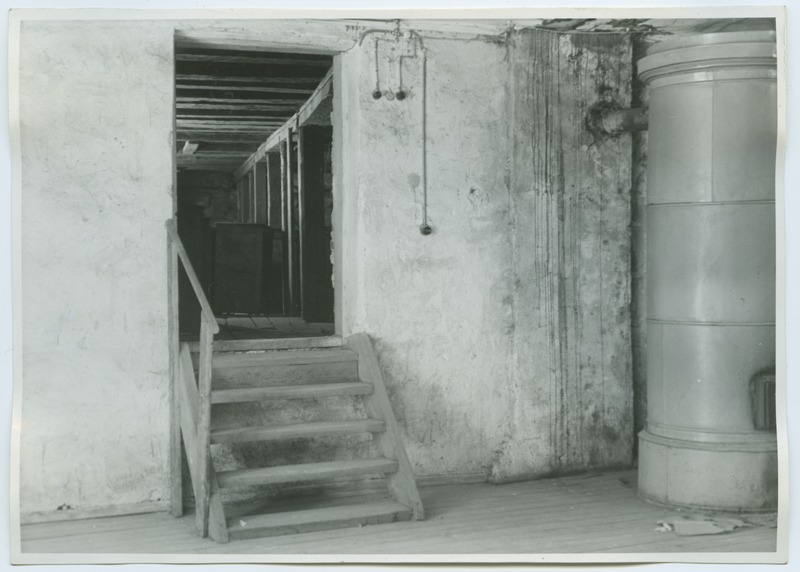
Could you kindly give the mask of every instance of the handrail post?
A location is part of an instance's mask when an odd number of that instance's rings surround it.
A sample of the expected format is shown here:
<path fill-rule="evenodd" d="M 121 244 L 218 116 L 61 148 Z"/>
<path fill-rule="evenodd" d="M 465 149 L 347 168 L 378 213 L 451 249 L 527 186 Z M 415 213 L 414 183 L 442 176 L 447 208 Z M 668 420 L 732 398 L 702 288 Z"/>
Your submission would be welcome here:
<path fill-rule="evenodd" d="M 182 459 L 181 422 L 180 416 L 179 363 L 178 282 L 178 255 L 173 242 L 168 237 L 167 246 L 168 272 L 168 321 L 170 396 L 170 450 L 169 454 L 170 464 L 170 511 L 173 516 L 178 517 L 183 515 Z"/>
<path fill-rule="evenodd" d="M 201 537 L 206 537 L 208 530 L 208 512 L 210 497 L 210 424 L 211 402 L 211 384 L 213 341 L 212 329 L 205 314 L 201 314 L 201 322 L 199 352 L 199 374 L 198 378 L 199 412 L 197 426 L 197 462 L 200 478 L 197 489 L 196 508 L 196 524 Z"/>
<path fill-rule="evenodd" d="M 179 516 L 183 513 L 182 494 L 182 468 L 181 445 L 182 421 L 188 425 L 184 429 L 192 435 L 184 434 L 187 458 L 197 470 L 192 472 L 194 489 L 195 495 L 195 517 L 197 529 L 201 537 L 206 537 L 209 529 L 209 508 L 213 476 L 210 457 L 210 426 L 213 337 L 219 330 L 218 324 L 172 219 L 168 219 L 165 224 L 168 235 L 168 318 L 171 397 L 170 448 L 170 498 L 172 515 Z M 188 404 L 182 402 L 178 376 L 183 374 L 180 363 L 179 301 L 179 266 L 181 262 L 201 308 L 201 318 L 197 416 L 196 420 L 181 419 L 180 408 Z"/>

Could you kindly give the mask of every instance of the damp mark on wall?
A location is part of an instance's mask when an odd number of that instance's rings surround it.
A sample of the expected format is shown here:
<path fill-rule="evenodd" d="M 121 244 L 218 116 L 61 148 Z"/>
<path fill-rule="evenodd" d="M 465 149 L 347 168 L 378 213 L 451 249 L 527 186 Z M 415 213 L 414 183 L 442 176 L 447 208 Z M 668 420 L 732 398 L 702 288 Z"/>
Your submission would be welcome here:
<path fill-rule="evenodd" d="M 629 465 L 633 438 L 629 310 L 630 195 L 622 190 L 630 188 L 630 135 L 600 139 L 592 136 L 584 119 L 593 105 L 604 104 L 624 107 L 630 104 L 631 74 L 631 42 L 622 34 L 594 35 L 531 30 L 516 34 L 514 68 L 514 142 L 512 198 L 516 219 L 514 261 L 516 280 L 523 286 L 515 290 L 516 328 L 514 360 L 522 381 L 516 400 L 541 404 L 517 412 L 535 418 L 534 426 L 519 419 L 516 426 L 539 433 L 538 449 L 527 452 L 508 446 L 507 456 L 528 457 L 531 471 L 548 465 L 555 474 L 595 466 Z"/>

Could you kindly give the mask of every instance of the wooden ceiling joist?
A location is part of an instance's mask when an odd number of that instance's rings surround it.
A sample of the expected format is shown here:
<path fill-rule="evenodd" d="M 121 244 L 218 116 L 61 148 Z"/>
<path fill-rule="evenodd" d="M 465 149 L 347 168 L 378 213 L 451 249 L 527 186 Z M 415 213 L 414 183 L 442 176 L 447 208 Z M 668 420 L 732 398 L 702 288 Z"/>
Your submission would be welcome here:
<path fill-rule="evenodd" d="M 296 99 L 261 99 L 249 98 L 245 99 L 214 97 L 195 97 L 179 96 L 175 99 L 177 103 L 218 104 L 224 104 L 235 105 L 239 104 L 246 105 L 251 104 L 260 105 L 283 106 L 296 106 L 298 102 Z"/>
<path fill-rule="evenodd" d="M 245 110 L 268 111 L 272 109 L 297 109 L 297 102 L 281 100 L 257 99 L 220 99 L 212 97 L 178 97 L 176 99 L 177 107 L 185 109 L 232 109 Z"/>
<path fill-rule="evenodd" d="M 297 58 L 282 56 L 284 57 L 266 57 L 236 56 L 217 54 L 201 54 L 179 53 L 175 56 L 177 62 L 204 62 L 234 64 L 278 65 L 307 66 L 313 66 L 330 67 L 329 58 Z"/>
<path fill-rule="evenodd" d="M 321 103 L 331 96 L 332 88 L 332 68 L 324 77 L 315 91 L 304 105 L 265 141 L 236 171 L 234 175 L 237 180 L 241 178 L 260 160 L 271 150 L 278 146 L 281 141 L 287 138 L 287 133 L 297 126 L 302 126 L 314 113 Z"/>
<path fill-rule="evenodd" d="M 273 94 L 307 96 L 313 93 L 313 87 L 303 88 L 267 87 L 254 86 L 224 85 L 216 84 L 218 85 L 196 85 L 192 84 L 178 83 L 175 88 L 182 91 L 237 92 L 244 94 L 250 92 L 255 93 L 259 97 L 266 93 Z"/>
<path fill-rule="evenodd" d="M 176 76 L 175 87 L 176 150 L 178 166 L 182 168 L 233 170 L 252 154 L 255 149 L 299 110 L 315 92 L 321 80 L 332 64 L 331 57 L 317 54 L 283 53 L 263 50 L 221 49 L 210 47 L 186 47 L 177 42 L 175 61 Z M 181 152 L 188 142 L 196 147 L 192 155 Z"/>
<path fill-rule="evenodd" d="M 181 81 L 196 81 L 222 83 L 231 82 L 241 82 L 255 85 L 278 84 L 307 84 L 312 88 L 320 82 L 318 76 L 309 76 L 287 77 L 280 76 L 258 77 L 247 77 L 227 75 L 194 74 L 190 73 L 176 73 L 176 80 Z"/>
<path fill-rule="evenodd" d="M 222 145 L 229 143 L 240 143 L 244 144 L 251 143 L 255 143 L 259 144 L 263 141 L 263 137 L 257 133 L 252 133 L 233 130 L 207 131 L 209 130 L 178 128 L 176 138 L 178 140 L 189 140 L 201 142 L 210 142 Z"/>

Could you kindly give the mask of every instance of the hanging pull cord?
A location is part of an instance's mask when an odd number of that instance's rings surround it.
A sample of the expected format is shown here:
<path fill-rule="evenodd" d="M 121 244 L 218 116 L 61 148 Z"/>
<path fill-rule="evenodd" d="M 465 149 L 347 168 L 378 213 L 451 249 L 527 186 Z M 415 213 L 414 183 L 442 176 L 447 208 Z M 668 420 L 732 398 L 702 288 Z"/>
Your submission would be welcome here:
<path fill-rule="evenodd" d="M 378 56 L 379 52 L 378 46 L 379 42 L 379 38 L 376 37 L 374 41 L 374 70 L 375 86 L 372 95 L 375 100 L 380 99 L 382 93 L 380 89 L 379 70 L 379 60 Z"/>
<path fill-rule="evenodd" d="M 427 156 L 427 51 L 421 37 L 418 33 L 411 31 L 413 35 L 418 42 L 422 56 L 421 65 L 421 106 L 422 110 L 421 125 L 421 153 L 422 165 L 421 182 L 423 198 L 422 211 L 422 223 L 419 228 L 420 232 L 425 236 L 429 235 L 434 231 L 428 221 L 428 179 Z"/>

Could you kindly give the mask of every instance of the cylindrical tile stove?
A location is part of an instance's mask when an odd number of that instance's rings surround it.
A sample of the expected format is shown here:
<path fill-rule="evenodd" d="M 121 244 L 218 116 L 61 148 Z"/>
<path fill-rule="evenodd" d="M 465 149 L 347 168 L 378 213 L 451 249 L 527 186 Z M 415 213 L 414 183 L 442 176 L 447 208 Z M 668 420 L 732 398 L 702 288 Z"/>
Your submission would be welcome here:
<path fill-rule="evenodd" d="M 754 412 L 755 393 L 766 387 L 758 378 L 772 374 L 775 364 L 775 221 L 776 79 L 775 34 L 770 32 L 732 32 L 677 38 L 653 46 L 639 63 L 639 73 L 650 89 L 647 208 L 647 427 L 639 436 L 639 493 L 643 498 L 671 505 L 714 509 L 773 510 L 777 503 L 777 457 L 775 429 L 761 428 Z"/>

